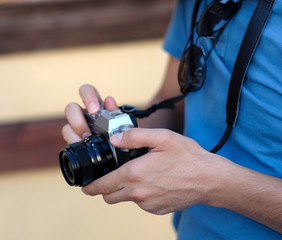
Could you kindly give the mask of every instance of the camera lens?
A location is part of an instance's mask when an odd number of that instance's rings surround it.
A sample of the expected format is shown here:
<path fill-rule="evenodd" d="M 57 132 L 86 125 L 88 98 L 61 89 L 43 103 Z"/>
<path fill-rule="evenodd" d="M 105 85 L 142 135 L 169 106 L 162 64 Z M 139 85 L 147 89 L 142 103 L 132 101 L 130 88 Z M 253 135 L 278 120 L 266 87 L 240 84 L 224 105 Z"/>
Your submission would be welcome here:
<path fill-rule="evenodd" d="M 60 164 L 63 175 L 68 184 L 72 186 L 84 186 L 98 178 L 112 171 L 117 168 L 117 165 L 111 149 L 108 142 L 104 138 L 100 136 L 91 136 L 79 142 L 74 143 L 67 146 L 61 151 L 59 156 L 60 160 Z"/>
<path fill-rule="evenodd" d="M 75 180 L 75 170 L 74 170 L 77 163 L 75 162 L 75 158 L 73 158 L 73 156 L 69 155 L 72 153 L 69 151 L 63 151 L 60 156 L 60 162 L 63 174 L 65 177 L 65 178 L 69 184 L 74 184 Z"/>

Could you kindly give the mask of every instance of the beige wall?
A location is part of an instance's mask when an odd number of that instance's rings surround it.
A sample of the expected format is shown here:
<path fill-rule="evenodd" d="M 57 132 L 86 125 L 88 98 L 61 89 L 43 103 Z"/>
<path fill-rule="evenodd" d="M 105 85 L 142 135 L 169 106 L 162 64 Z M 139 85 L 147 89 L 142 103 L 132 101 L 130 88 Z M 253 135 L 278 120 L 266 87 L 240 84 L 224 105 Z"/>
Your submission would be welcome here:
<path fill-rule="evenodd" d="M 167 59 L 166 55 L 161 51 L 161 41 L 149 41 L 102 46 L 60 50 L 54 51 L 0 56 L 1 85 L 0 90 L 0 123 L 62 116 L 64 107 L 68 102 L 79 101 L 77 90 L 80 85 L 87 82 L 96 85 L 101 91 L 102 96 L 111 95 L 116 96 L 118 103 L 143 104 L 145 99 L 151 98 L 161 82 Z M 144 212 L 132 203 L 123 203 L 115 205 L 108 205 L 104 203 L 101 197 L 89 197 L 82 194 L 79 188 L 69 187 L 64 181 L 59 169 L 55 168 L 49 169 L 17 172 L 0 174 L 0 188 L 1 192 L 0 205 L 0 239 L 11 240 L 25 239 L 32 240 L 50 240 L 61 239 L 75 240 L 79 239 L 116 240 L 132 239 L 137 240 L 148 240 L 159 239 L 166 240 L 176 238 L 171 223 L 171 215 L 161 216 L 155 216 Z"/>
<path fill-rule="evenodd" d="M 162 78 L 167 59 L 166 55 L 161 48 L 161 41 L 152 41 L 127 43 L 94 47 L 90 47 L 24 54 L 6 55 L 0 56 L 0 74 L 1 78 L 0 97 L 0 122 L 13 121 L 19 119 L 47 118 L 62 114 L 67 103 L 74 101 L 80 101 L 78 94 L 78 87 L 85 83 L 90 83 L 96 86 L 100 91 L 103 97 L 110 95 L 115 96 L 119 104 L 127 103 L 130 104 L 141 104 L 153 95 L 159 85 Z"/>

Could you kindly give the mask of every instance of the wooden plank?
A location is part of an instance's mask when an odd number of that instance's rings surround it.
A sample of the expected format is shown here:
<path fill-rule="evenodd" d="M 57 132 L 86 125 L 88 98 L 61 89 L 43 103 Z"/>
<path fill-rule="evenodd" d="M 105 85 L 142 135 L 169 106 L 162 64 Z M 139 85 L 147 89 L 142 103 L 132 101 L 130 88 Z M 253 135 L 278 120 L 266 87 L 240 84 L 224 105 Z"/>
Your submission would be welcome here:
<path fill-rule="evenodd" d="M 163 36 L 165 32 L 173 9 L 174 1 L 168 0 L 121 0 L 117 1 L 113 0 L 55 0 L 27 1 L 21 1 L 0 3 L 0 53 L 7 53 L 19 51 L 27 51 L 41 49 L 87 45 L 145 39 L 150 38 L 158 38 Z"/>
<path fill-rule="evenodd" d="M 59 166 L 58 154 L 61 149 L 65 147 L 66 144 L 61 135 L 61 128 L 67 121 L 63 119 L 54 119 L 52 120 L 48 120 L 42 121 L 0 125 L 0 172 L 33 168 L 40 168 L 50 166 Z"/>

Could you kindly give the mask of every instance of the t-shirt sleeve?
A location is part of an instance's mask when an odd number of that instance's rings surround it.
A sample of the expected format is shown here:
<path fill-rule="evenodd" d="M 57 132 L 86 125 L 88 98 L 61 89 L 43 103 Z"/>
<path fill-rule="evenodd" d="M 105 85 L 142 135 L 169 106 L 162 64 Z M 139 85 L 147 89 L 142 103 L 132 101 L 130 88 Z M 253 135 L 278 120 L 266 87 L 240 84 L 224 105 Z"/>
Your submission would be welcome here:
<path fill-rule="evenodd" d="M 172 56 L 178 59 L 180 59 L 183 52 L 183 50 L 188 39 L 190 30 L 190 20 L 189 15 L 192 16 L 187 11 L 187 6 L 186 6 L 188 1 L 182 0 L 178 0 L 167 31 L 165 35 L 163 46 L 163 49 L 167 52 Z"/>

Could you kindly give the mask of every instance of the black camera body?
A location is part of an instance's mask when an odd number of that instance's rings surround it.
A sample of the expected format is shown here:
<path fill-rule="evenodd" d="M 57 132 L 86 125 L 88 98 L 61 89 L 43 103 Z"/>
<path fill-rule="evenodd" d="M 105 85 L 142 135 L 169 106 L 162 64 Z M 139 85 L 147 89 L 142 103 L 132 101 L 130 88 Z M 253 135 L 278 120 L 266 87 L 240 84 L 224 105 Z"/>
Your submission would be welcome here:
<path fill-rule="evenodd" d="M 64 177 L 68 184 L 72 186 L 84 186 L 97 179 L 116 169 L 128 161 L 140 156 L 148 152 L 148 148 L 132 149 L 123 149 L 114 147 L 109 140 L 111 136 L 117 133 L 121 133 L 137 126 L 137 122 L 134 116 L 130 114 L 122 112 L 121 110 L 109 111 L 105 109 L 101 109 L 98 113 L 94 114 L 85 113 L 85 117 L 93 135 L 82 140 L 82 141 L 71 144 L 67 146 L 61 151 L 59 156 L 61 169 Z"/>

